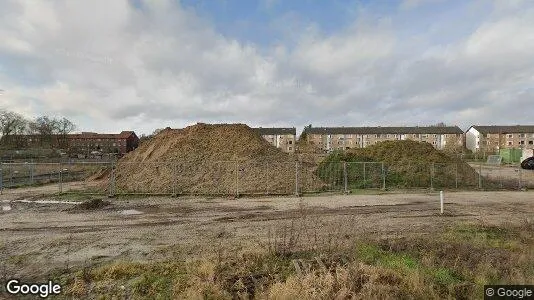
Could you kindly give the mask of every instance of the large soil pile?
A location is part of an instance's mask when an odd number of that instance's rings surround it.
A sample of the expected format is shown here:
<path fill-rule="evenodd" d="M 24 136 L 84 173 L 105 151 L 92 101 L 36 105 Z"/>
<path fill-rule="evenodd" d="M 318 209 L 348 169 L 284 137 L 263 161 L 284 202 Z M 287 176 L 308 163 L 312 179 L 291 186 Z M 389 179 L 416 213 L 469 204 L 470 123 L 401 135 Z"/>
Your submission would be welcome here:
<path fill-rule="evenodd" d="M 385 167 L 386 181 L 388 187 L 433 187 L 455 188 L 458 183 L 458 187 L 476 186 L 478 177 L 477 172 L 466 163 L 443 152 L 435 149 L 430 143 L 406 140 L 404 141 L 385 141 L 364 148 L 352 149 L 344 153 L 334 153 L 330 155 L 320 164 L 318 171 L 319 177 L 332 176 L 332 170 L 341 170 L 334 167 L 342 162 L 349 162 L 348 166 L 349 178 L 354 178 L 353 182 L 358 182 L 358 177 L 362 172 L 363 162 L 376 162 L 381 164 L 367 164 L 367 177 L 359 176 L 369 181 L 377 181 L 381 184 L 382 168 L 382 161 Z"/>
<path fill-rule="evenodd" d="M 251 194 L 255 193 L 288 194 L 294 193 L 296 180 L 296 164 L 293 157 L 272 146 L 248 126 L 241 124 L 199 124 L 182 129 L 165 129 L 134 151 L 128 154 L 118 162 L 116 174 L 116 187 L 118 192 L 137 192 L 191 194 Z M 299 174 L 307 174 L 299 176 L 299 185 L 321 185 L 313 172 L 303 172 L 299 169 Z M 307 170 L 312 168 L 312 164 L 301 164 L 299 168 Z"/>

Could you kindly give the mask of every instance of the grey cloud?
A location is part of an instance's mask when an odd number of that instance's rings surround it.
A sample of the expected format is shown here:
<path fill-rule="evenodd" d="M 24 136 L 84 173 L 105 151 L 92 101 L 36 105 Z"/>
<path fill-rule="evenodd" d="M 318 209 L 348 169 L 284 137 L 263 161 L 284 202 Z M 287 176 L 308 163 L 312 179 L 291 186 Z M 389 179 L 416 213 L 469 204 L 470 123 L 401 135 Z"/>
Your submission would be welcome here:
<path fill-rule="evenodd" d="M 283 46 L 262 48 L 258 45 L 241 43 L 219 34 L 192 11 L 186 11 L 172 1 L 146 2 L 138 9 L 121 0 L 107 7 L 108 2 L 67 2 L 45 3 L 53 13 L 26 20 L 30 24 L 46 24 L 39 36 L 29 33 L 17 23 L 7 25 L 0 19 L 0 38 L 18 39 L 38 50 L 29 52 L 16 48 L 0 48 L 0 64 L 4 73 L 0 78 L 21 91 L 17 96 L 2 95 L 10 108 L 39 114 L 43 108 L 70 116 L 88 115 L 96 124 L 80 124 L 95 127 L 137 126 L 137 130 L 148 132 L 162 124 L 189 124 L 197 121 L 244 122 L 259 125 L 387 125 L 422 125 L 444 121 L 466 126 L 470 123 L 530 123 L 534 110 L 528 105 L 533 96 L 534 68 L 532 35 L 521 27 L 534 28 L 534 11 L 525 4 L 522 9 L 517 8 L 493 15 L 472 32 L 465 32 L 464 38 L 451 44 L 418 49 L 416 45 L 428 45 L 428 41 L 417 43 L 398 38 L 397 25 L 362 18 L 370 23 L 357 23 L 346 30 L 330 36 L 320 35 L 313 29 L 291 37 L 292 47 Z M 29 8 L 22 3 L 8 1 L 0 3 L 0 12 L 13 18 L 24 18 Z M 96 21 L 82 16 L 89 9 L 99 16 Z M 39 81 L 39 86 L 29 83 L 27 77 Z M 515 46 L 523 40 L 523 49 Z M 508 109 L 519 106 L 523 109 Z"/>

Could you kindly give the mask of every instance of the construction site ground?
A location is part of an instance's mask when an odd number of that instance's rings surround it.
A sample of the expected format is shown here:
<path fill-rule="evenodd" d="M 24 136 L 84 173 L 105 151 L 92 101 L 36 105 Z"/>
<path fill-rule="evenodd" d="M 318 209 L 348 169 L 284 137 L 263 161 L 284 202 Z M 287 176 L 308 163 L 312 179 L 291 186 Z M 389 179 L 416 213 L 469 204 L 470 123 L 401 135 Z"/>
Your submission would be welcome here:
<path fill-rule="evenodd" d="M 116 260 L 143 261 L 158 259 L 158 253 L 173 247 L 184 249 L 193 257 L 226 245 L 245 244 L 254 247 L 265 247 L 267 241 L 289 227 L 300 226 L 322 235 L 335 233 L 337 237 L 372 236 L 379 237 L 417 235 L 430 235 L 447 227 L 465 223 L 501 224 L 506 223 L 519 224 L 534 217 L 534 191 L 510 191 L 496 192 L 474 191 L 445 192 L 444 215 L 440 214 L 439 192 L 400 192 L 364 191 L 351 195 L 327 194 L 300 197 L 217 198 L 195 197 L 130 197 L 109 198 L 77 194 L 55 195 L 55 186 L 49 189 L 45 186 L 40 188 L 11 190 L 0 196 L 2 209 L 0 213 L 1 224 L 0 239 L 3 275 L 9 278 L 42 278 L 54 270 L 102 263 Z M 85 209 L 76 208 L 76 204 L 91 199 L 109 201 L 108 205 Z M 300 240 L 304 244 L 312 242 L 309 237 Z"/>

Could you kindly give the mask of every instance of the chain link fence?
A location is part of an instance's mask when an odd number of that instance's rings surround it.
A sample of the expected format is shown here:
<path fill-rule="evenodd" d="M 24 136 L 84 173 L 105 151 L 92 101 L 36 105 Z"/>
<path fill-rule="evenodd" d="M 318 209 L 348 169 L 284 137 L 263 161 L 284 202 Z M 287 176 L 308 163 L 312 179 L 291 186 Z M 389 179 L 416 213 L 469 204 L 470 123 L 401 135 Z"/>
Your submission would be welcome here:
<path fill-rule="evenodd" d="M 0 191 L 4 192 L 25 187 L 37 187 L 46 186 L 48 190 L 63 193 L 90 193 L 107 195 L 134 194 L 239 196 L 244 195 L 298 195 L 310 193 L 333 192 L 350 192 L 362 189 L 483 189 L 491 190 L 506 189 L 516 190 L 534 187 L 534 170 L 524 170 L 517 166 L 497 166 L 480 163 L 468 165 L 464 163 L 425 163 L 409 161 L 392 165 L 380 162 L 332 162 L 318 165 L 297 161 L 217 161 L 196 165 L 189 162 L 80 162 L 58 163 L 0 163 Z"/>

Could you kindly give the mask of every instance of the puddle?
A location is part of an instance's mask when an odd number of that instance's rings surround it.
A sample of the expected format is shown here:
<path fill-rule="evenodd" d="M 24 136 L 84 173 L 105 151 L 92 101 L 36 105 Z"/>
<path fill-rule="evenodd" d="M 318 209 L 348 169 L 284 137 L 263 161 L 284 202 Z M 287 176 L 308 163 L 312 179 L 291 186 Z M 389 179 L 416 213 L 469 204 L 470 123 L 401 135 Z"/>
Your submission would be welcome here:
<path fill-rule="evenodd" d="M 74 205 L 82 203 L 83 202 L 67 201 L 49 200 L 15 200 L 11 202 L 28 203 L 47 204 L 72 204 Z"/>
<path fill-rule="evenodd" d="M 136 215 L 143 214 L 143 212 L 133 209 L 128 209 L 130 210 L 124 210 L 120 211 L 120 214 L 125 215 Z"/>
<path fill-rule="evenodd" d="M 2 211 L 10 211 L 12 209 L 10 205 L 3 205 L 2 207 Z"/>

